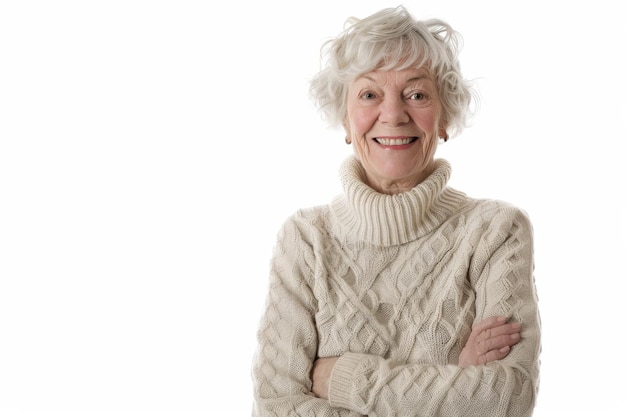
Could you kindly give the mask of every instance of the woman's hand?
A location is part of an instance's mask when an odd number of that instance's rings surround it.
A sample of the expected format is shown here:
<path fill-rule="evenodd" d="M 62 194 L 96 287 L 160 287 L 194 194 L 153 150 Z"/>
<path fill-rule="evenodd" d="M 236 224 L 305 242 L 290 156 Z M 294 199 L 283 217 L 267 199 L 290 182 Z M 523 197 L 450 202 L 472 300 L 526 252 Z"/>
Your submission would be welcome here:
<path fill-rule="evenodd" d="M 319 358 L 314 363 L 312 373 L 312 393 L 319 398 L 328 399 L 328 390 L 333 367 L 338 358 L 339 357 L 330 357 L 326 358 Z"/>
<path fill-rule="evenodd" d="M 491 317 L 483 320 L 474 326 L 467 342 L 461 352 L 459 359 L 459 366 L 464 367 L 475 365 L 483 365 L 496 360 L 499 360 L 507 356 L 512 346 L 516 344 L 520 341 L 520 337 L 521 323 L 507 323 L 505 317 Z"/>

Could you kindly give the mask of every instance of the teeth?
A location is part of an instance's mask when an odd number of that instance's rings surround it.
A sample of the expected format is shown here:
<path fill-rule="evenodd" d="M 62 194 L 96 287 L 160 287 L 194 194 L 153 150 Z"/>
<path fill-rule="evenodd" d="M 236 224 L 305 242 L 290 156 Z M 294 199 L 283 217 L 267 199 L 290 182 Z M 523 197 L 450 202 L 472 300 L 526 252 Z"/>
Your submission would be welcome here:
<path fill-rule="evenodd" d="M 405 145 L 410 143 L 416 138 L 410 137 L 408 138 L 393 139 L 387 138 L 375 138 L 376 141 L 382 145 L 387 146 L 394 146 Z"/>

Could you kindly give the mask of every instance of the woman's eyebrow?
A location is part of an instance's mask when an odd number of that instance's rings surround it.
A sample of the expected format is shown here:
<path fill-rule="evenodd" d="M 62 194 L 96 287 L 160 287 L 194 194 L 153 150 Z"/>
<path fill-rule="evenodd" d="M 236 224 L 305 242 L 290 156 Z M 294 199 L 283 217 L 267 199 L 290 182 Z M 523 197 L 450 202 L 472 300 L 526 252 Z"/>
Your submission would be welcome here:
<path fill-rule="evenodd" d="M 413 77 L 407 80 L 406 82 L 407 84 L 419 81 L 426 80 L 428 81 L 428 77 L 424 75 L 420 75 L 420 76 Z"/>
<path fill-rule="evenodd" d="M 376 82 L 376 80 L 372 77 L 366 74 L 364 74 L 359 76 L 354 79 L 354 82 L 364 79 L 365 79 L 372 82 Z"/>
<path fill-rule="evenodd" d="M 429 76 L 425 75 L 426 74 L 423 74 L 412 77 L 406 80 L 404 84 L 406 85 L 421 81 L 432 81 Z M 361 80 L 366 80 L 376 84 L 377 80 L 375 78 L 367 74 L 364 74 L 359 76 L 354 79 L 354 82 L 357 82 Z"/>

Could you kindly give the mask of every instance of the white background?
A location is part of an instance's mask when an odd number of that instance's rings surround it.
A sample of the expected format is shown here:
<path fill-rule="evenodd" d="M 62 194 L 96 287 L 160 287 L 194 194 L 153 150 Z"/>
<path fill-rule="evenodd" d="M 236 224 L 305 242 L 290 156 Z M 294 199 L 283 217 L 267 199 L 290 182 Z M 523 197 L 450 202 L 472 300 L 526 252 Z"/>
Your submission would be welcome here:
<path fill-rule="evenodd" d="M 0 416 L 244 416 L 250 413 L 252 392 L 250 373 L 256 329 L 264 301 L 270 257 L 277 230 L 288 215 L 298 208 L 327 203 L 340 189 L 336 173 L 339 164 L 349 153 L 342 132 L 326 128 L 308 99 L 307 82 L 317 70 L 320 43 L 339 33 L 347 16 L 363 17 L 395 3 L 384 1 L 246 1 L 222 3 L 204 1 L 15 1 L 0 2 Z M 578 2 L 538 0 L 521 2 L 409 1 L 405 5 L 417 18 L 443 17 L 465 36 L 462 64 L 466 78 L 475 79 L 483 104 L 471 127 L 438 151 L 453 164 L 452 185 L 473 196 L 505 199 L 525 209 L 534 222 L 536 241 L 536 276 L 543 322 L 542 381 L 536 416 L 624 416 L 624 266 L 626 223 L 623 194 L 626 103 L 623 14 L 608 0 Z"/>

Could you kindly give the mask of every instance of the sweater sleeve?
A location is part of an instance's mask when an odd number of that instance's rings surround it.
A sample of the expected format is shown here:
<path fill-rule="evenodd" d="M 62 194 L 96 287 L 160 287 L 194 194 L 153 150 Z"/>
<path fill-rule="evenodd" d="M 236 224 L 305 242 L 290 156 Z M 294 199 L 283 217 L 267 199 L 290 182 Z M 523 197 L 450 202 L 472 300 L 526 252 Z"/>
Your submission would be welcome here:
<path fill-rule="evenodd" d="M 313 252 L 303 235 L 300 224 L 292 218 L 286 222 L 280 232 L 271 263 L 270 286 L 265 309 L 257 335 L 258 347 L 255 355 L 252 373 L 254 385 L 254 400 L 252 416 L 257 417 L 303 416 L 356 417 L 357 413 L 331 406 L 328 401 L 316 397 L 311 393 L 312 382 L 310 376 L 313 363 L 316 358 L 318 341 L 315 324 L 315 313 L 317 304 L 308 283 L 312 275 L 311 269 L 314 262 Z"/>
<path fill-rule="evenodd" d="M 539 375 L 540 325 L 533 274 L 532 234 L 531 225 L 524 213 L 516 209 L 507 207 L 495 213 L 488 227 L 481 228 L 468 276 L 476 295 L 476 323 L 489 316 L 504 315 L 523 324 L 521 340 L 504 359 L 484 365 L 462 368 L 455 365 L 399 364 L 375 355 L 360 353 L 346 353 L 336 362 L 330 382 L 330 402 L 333 406 L 347 408 L 369 416 L 399 415 L 408 416 L 453 416 L 507 417 L 530 416 L 534 407 Z"/>

